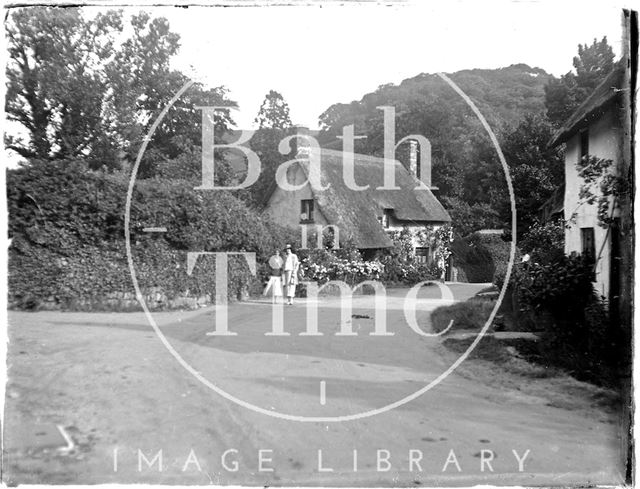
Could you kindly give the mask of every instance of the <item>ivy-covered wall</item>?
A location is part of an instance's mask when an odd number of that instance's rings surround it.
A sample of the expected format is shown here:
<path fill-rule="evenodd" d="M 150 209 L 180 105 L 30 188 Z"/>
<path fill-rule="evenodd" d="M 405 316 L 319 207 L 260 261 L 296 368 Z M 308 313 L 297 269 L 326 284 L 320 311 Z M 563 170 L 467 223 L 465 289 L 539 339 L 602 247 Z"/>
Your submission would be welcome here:
<path fill-rule="evenodd" d="M 16 308 L 119 309 L 138 308 L 126 256 L 124 236 L 124 217 L 128 175 L 89 171 L 80 160 L 36 163 L 7 173 L 10 246 L 9 251 L 9 306 Z M 186 273 L 187 251 L 255 251 L 258 264 L 258 276 L 254 278 L 241 257 L 230 259 L 228 278 L 230 299 L 261 287 L 268 257 L 287 242 L 295 242 L 295 236 L 251 210 L 241 201 L 226 191 L 193 191 L 194 184 L 186 181 L 139 180 L 134 188 L 131 212 L 131 240 L 133 260 L 142 293 L 152 308 L 195 306 L 210 301 L 215 293 L 215 267 L 212 258 L 200 258 L 191 276 Z M 159 234 L 143 232 L 143 227 L 164 226 L 168 232 Z"/>

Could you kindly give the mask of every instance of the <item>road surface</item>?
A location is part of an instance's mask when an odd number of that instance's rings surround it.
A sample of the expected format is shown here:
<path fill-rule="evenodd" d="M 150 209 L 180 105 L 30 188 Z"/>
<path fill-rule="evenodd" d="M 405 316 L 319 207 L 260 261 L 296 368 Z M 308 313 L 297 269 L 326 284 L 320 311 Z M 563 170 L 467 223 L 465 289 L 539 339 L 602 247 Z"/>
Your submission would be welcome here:
<path fill-rule="evenodd" d="M 563 376 L 537 379 L 523 378 L 480 360 L 466 360 L 461 367 L 419 398 L 378 415 L 341 422 L 299 422 L 269 416 L 240 405 L 211 390 L 181 365 L 155 334 L 142 313 L 111 313 L 9 312 L 9 377 L 6 400 L 4 480 L 9 483 L 126 483 L 360 486 L 472 485 L 482 483 L 515 485 L 620 484 L 624 477 L 624 447 L 619 413 L 598 403 L 604 392 Z M 339 336 L 342 310 L 336 298 L 324 298 L 317 303 L 319 336 L 302 336 L 308 321 L 304 299 L 283 310 L 285 336 L 264 336 L 271 328 L 272 306 L 260 300 L 231 305 L 228 309 L 229 330 L 237 336 L 211 336 L 217 311 L 213 309 L 153 314 L 170 347 L 203 379 L 233 397 L 256 408 L 295 417 L 353 416 L 382 408 L 414 393 L 445 372 L 458 356 L 443 346 L 441 338 L 421 336 L 407 326 L 402 308 L 407 290 L 394 290 L 386 298 L 388 336 L 373 336 L 375 317 L 372 296 L 355 297 L 349 325 L 355 336 Z M 433 286 L 423 292 L 416 303 L 418 324 L 428 333 L 428 314 L 439 294 Z M 451 285 L 456 300 L 465 300 L 483 287 L 471 285 Z M 54 440 L 57 426 L 64 447 L 38 440 Z"/>

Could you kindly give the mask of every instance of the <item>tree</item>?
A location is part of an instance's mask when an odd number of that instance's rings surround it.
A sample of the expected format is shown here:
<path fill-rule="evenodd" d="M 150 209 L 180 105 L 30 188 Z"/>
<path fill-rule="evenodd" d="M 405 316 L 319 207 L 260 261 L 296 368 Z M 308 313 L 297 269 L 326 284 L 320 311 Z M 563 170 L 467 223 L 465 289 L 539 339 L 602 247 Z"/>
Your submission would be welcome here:
<path fill-rule="evenodd" d="M 580 104 L 581 91 L 577 89 L 575 76 L 572 72 L 568 72 L 559 79 L 551 78 L 545 88 L 545 104 L 547 108 L 547 115 L 550 121 L 557 127 L 567 120 Z"/>
<path fill-rule="evenodd" d="M 609 46 L 605 35 L 600 42 L 594 39 L 592 45 L 578 44 L 578 55 L 573 58 L 575 73 L 569 72 L 557 79 L 551 78 L 545 88 L 545 104 L 549 118 L 554 125 L 558 126 L 565 122 L 568 118 L 613 69 L 614 58 L 613 49 Z"/>
<path fill-rule="evenodd" d="M 396 115 L 396 141 L 411 134 L 421 134 L 428 138 L 432 145 L 433 183 L 439 189 L 437 196 L 443 203 L 448 199 L 450 212 L 463 217 L 469 223 L 459 227 L 464 231 L 476 229 L 478 225 L 497 227 L 510 222 L 510 217 L 494 217 L 509 201 L 504 174 L 494 147 L 482 125 L 459 95 L 437 75 L 422 73 L 397 85 L 385 84 L 357 101 L 332 105 L 320 115 L 321 132 L 317 137 L 322 147 L 340 148 L 342 143 L 338 139 L 344 126 L 354 124 L 356 135 L 367 135 L 355 142 L 355 152 L 379 156 L 383 156 L 384 136 L 384 116 L 380 106 L 394 106 Z M 465 70 L 454 73 L 449 76 L 475 103 L 501 140 L 517 126 L 527 113 L 540 114 L 544 112 L 544 86 L 551 76 L 539 68 L 519 64 L 495 70 Z M 400 160 L 406 155 L 406 145 L 400 145 L 396 154 Z M 493 210 L 486 220 L 481 217 L 487 208 Z"/>
<path fill-rule="evenodd" d="M 249 201 L 256 206 L 261 206 L 268 191 L 275 180 L 275 173 L 278 166 L 289 157 L 280 154 L 278 147 L 281 140 L 292 132 L 292 126 L 290 118 L 288 105 L 280 93 L 271 89 L 266 95 L 255 120 L 259 127 L 251 138 L 251 148 L 258 154 L 261 164 L 261 172 L 257 182 L 253 185 L 246 194 Z"/>
<path fill-rule="evenodd" d="M 227 99 L 227 90 L 223 87 L 207 89 L 200 84 L 193 84 L 176 102 L 165 116 L 155 132 L 141 163 L 138 177 L 145 178 L 157 176 L 182 179 L 201 179 L 202 111 L 195 108 L 205 106 L 225 106 L 231 108 L 235 103 Z M 232 178 L 231 168 L 226 160 L 226 151 L 215 148 L 215 167 L 216 185 L 226 185 Z M 219 142 L 224 139 L 234 122 L 229 109 L 218 109 L 214 121 L 214 139 Z M 167 91 L 167 96 L 173 96 L 184 84 L 186 77 L 179 73 L 173 73 Z M 132 137 L 130 148 L 130 159 L 135 158 L 143 133 L 137 139 Z M 147 126 L 154 121 L 150 120 L 144 125 L 139 126 L 139 131 L 147 131 Z M 154 117 L 163 108 L 159 106 L 154 113 Z"/>
<path fill-rule="evenodd" d="M 543 117 L 528 115 L 516 129 L 505 137 L 502 147 L 505 158 L 509 165 L 516 203 L 518 221 L 517 226 L 519 235 L 528 229 L 535 221 L 540 207 L 563 182 L 564 168 L 561 151 L 557 148 L 548 148 L 548 143 L 553 133 L 553 127 Z M 507 221 L 510 211 L 505 204 L 502 208 L 502 215 Z"/>
<path fill-rule="evenodd" d="M 11 13 L 7 23 L 8 50 L 6 111 L 9 119 L 20 123 L 28 133 L 28 140 L 6 137 L 6 146 L 26 158 L 55 159 L 85 155 L 98 148 L 112 148 L 109 140 L 111 129 L 102 117 L 104 95 L 109 84 L 102 64 L 114 54 L 114 36 L 122 31 L 121 13 L 112 11 L 97 15 L 93 20 L 83 20 L 78 9 L 42 8 L 22 8 Z"/>
<path fill-rule="evenodd" d="M 587 91 L 586 95 L 598 86 L 603 79 L 612 71 L 614 62 L 614 55 L 612 49 L 608 44 L 606 36 L 599 42 L 594 38 L 592 46 L 582 45 L 578 45 L 578 56 L 573 58 L 573 64 L 576 71 L 576 84 Z"/>
<path fill-rule="evenodd" d="M 254 121 L 258 124 L 259 129 L 266 129 L 264 128 L 283 130 L 289 129 L 292 125 L 289 114 L 289 109 L 288 105 L 281 94 L 274 90 L 270 90 L 266 95 L 264 100 Z"/>
<path fill-rule="evenodd" d="M 170 60 L 179 50 L 179 36 L 171 32 L 167 20 L 163 18 L 151 18 L 147 12 L 141 12 L 131 17 L 132 36 L 124 41 L 118 52 L 114 53 L 114 59 L 106 68 L 112 91 L 106 95 L 108 106 L 110 110 L 108 116 L 113 125 L 119 128 L 119 132 L 125 143 L 125 150 L 132 159 L 141 142 L 148 126 L 178 90 L 183 86 L 187 79 L 183 74 L 170 69 Z M 154 147 L 171 158 L 176 156 L 176 148 L 171 140 L 176 130 L 175 115 L 181 111 L 174 109 L 172 114 L 164 118 L 162 124 L 156 130 Z"/>
<path fill-rule="evenodd" d="M 140 12 L 130 18 L 131 36 L 123 39 L 124 26 L 121 12 L 111 11 L 86 20 L 78 8 L 53 8 L 31 7 L 12 11 L 8 20 L 9 61 L 6 70 L 8 83 L 6 107 L 9 118 L 20 123 L 26 129 L 28 139 L 6 136 L 6 146 L 28 159 L 47 160 L 81 158 L 91 167 L 118 167 L 123 158 L 133 161 L 149 127 L 168 102 L 188 80 L 186 76 L 170 68 L 170 60 L 179 50 L 179 36 L 171 31 L 165 18 L 152 18 L 147 12 Z M 186 150 L 196 151 L 201 139 L 201 113 L 194 108 L 199 105 L 232 105 L 222 87 L 208 89 L 196 84 L 176 103 L 156 130 L 141 167 L 140 177 L 154 175 L 160 162 L 177 158 Z M 228 110 L 222 110 L 216 121 L 216 136 L 224 134 L 232 123 Z"/>
<path fill-rule="evenodd" d="M 478 230 L 483 229 L 499 228 L 504 225 L 497 212 L 485 203 L 478 203 L 471 205 L 464 201 L 456 197 L 442 197 L 442 203 L 448 212 L 451 218 L 453 232 L 455 233 L 456 237 L 464 237 Z"/>

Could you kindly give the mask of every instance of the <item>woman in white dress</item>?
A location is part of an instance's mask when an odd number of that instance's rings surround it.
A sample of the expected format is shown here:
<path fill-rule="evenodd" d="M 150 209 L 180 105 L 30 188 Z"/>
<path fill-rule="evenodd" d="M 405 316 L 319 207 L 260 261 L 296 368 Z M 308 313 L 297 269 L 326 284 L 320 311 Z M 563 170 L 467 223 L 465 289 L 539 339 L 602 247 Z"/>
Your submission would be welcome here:
<path fill-rule="evenodd" d="M 272 298 L 272 302 L 276 302 L 278 298 L 282 298 L 283 294 L 282 273 L 283 261 L 280 255 L 280 251 L 276 250 L 275 254 L 269 258 L 269 265 L 271 269 L 271 276 L 263 292 L 264 297 L 265 296 L 270 293 Z"/>
<path fill-rule="evenodd" d="M 285 255 L 283 269 L 283 279 L 287 297 L 287 304 L 292 306 L 292 300 L 295 295 L 295 288 L 298 283 L 297 274 L 298 276 L 299 261 L 297 255 L 293 253 L 291 245 L 287 244 L 285 250 Z"/>

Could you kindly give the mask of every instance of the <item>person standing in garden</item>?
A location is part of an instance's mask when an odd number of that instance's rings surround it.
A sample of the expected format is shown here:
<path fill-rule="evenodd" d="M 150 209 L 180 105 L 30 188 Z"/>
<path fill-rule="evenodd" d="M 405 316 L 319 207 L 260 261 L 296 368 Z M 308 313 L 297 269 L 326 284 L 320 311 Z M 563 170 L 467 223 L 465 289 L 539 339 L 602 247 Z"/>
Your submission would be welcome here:
<path fill-rule="evenodd" d="M 285 248 L 285 255 L 283 269 L 283 280 L 287 297 L 287 304 L 292 306 L 292 300 L 295 295 L 295 288 L 298 283 L 298 277 L 297 279 L 298 269 L 300 264 L 297 255 L 293 253 L 291 245 L 287 244 Z"/>
<path fill-rule="evenodd" d="M 280 250 L 276 250 L 276 252 L 270 257 L 268 262 L 271 269 L 271 274 L 268 282 L 263 292 L 264 297 L 265 296 L 270 293 L 272 298 L 273 303 L 277 302 L 283 295 L 282 272 L 283 274 L 282 268 L 284 263 L 281 254 Z"/>

